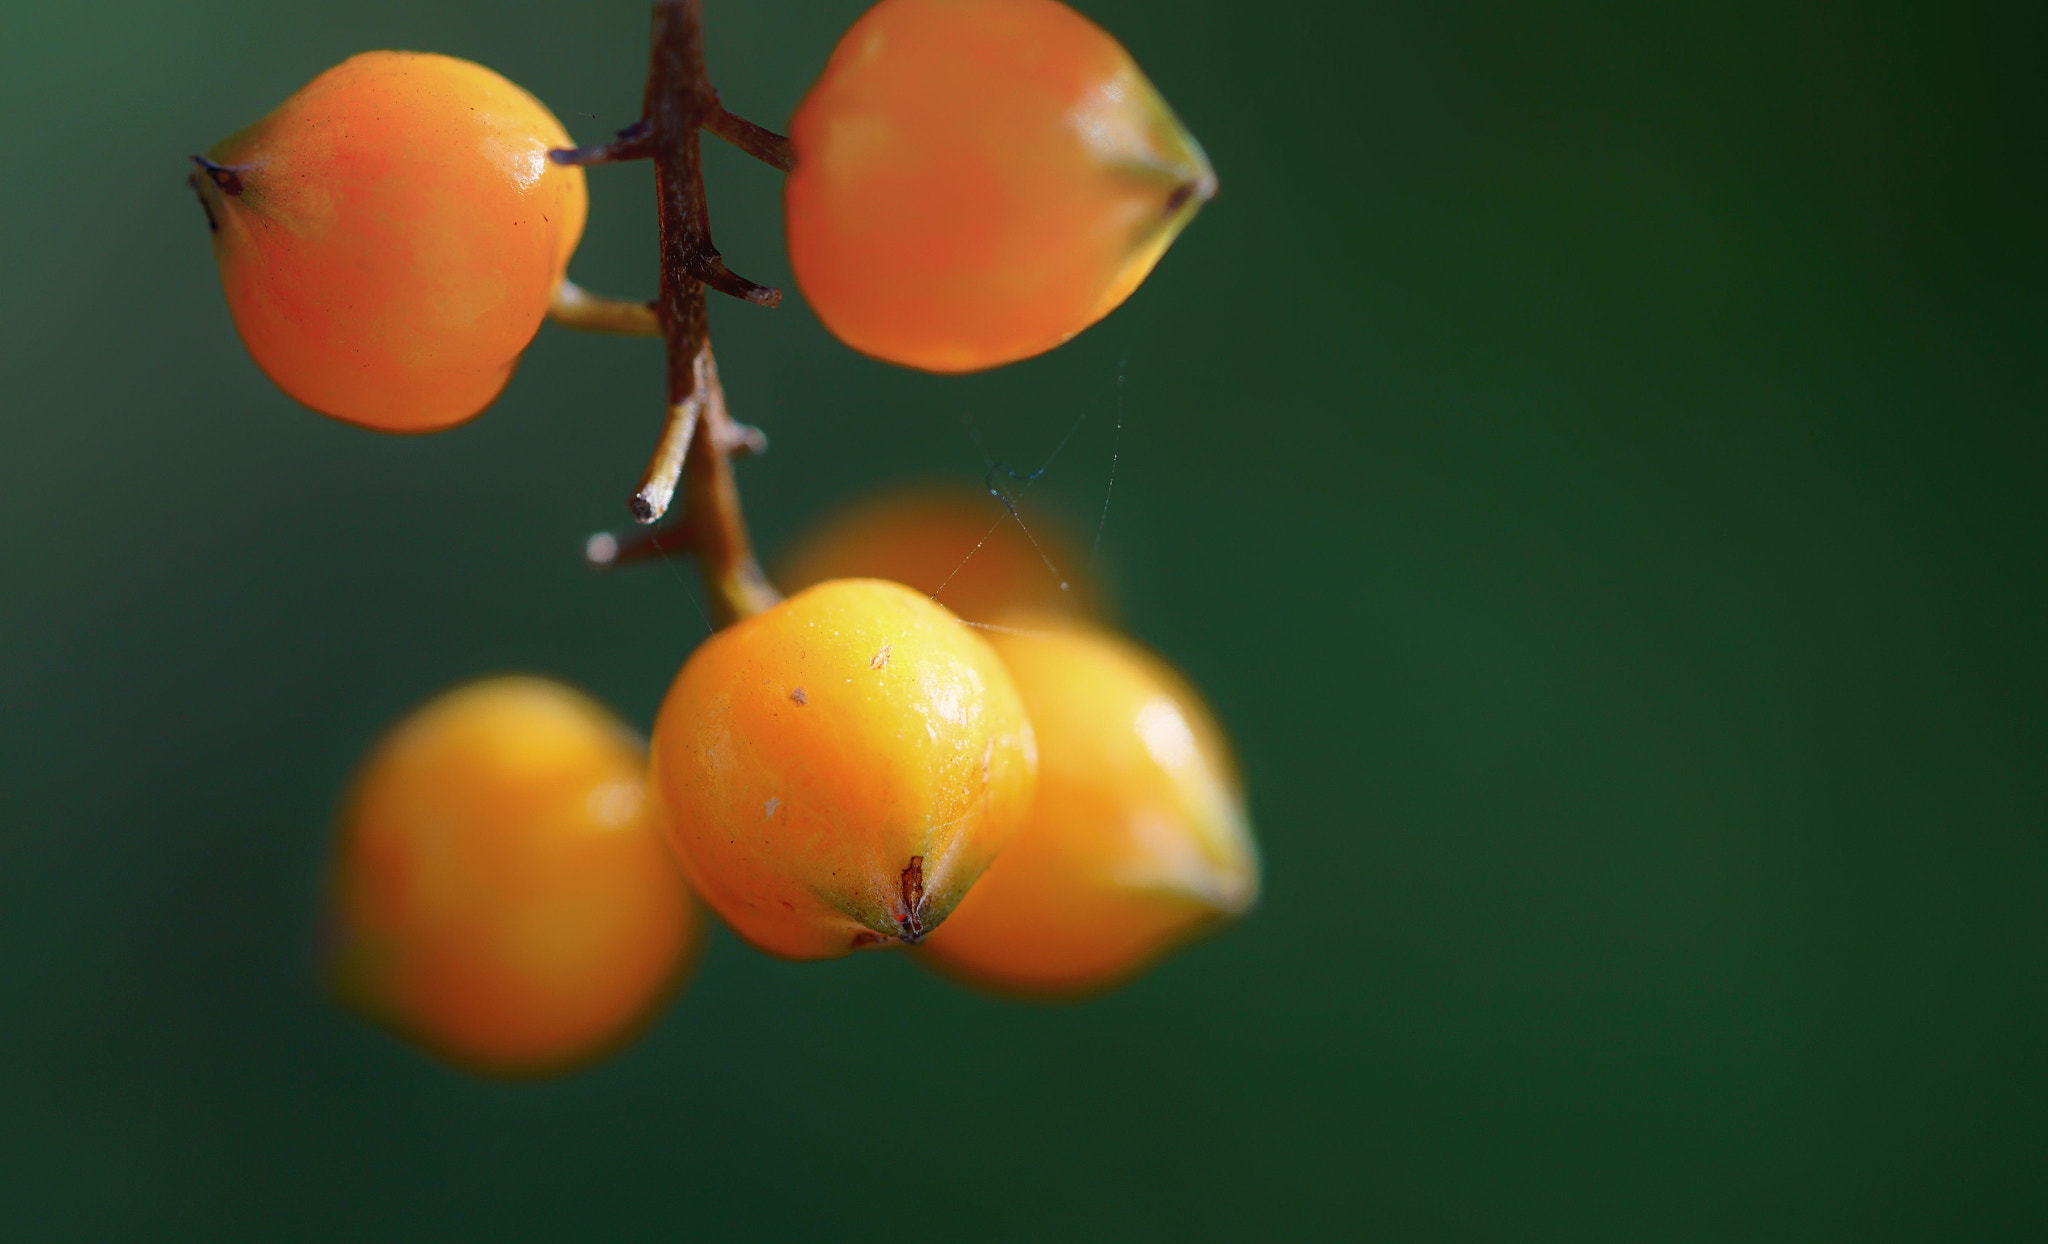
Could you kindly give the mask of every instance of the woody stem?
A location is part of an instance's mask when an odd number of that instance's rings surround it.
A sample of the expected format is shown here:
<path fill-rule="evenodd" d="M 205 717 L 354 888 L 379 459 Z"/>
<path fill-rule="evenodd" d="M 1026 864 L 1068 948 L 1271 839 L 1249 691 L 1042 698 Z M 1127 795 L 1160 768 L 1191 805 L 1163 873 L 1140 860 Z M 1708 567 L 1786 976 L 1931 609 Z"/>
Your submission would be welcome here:
<path fill-rule="evenodd" d="M 598 163 L 647 157 L 655 164 L 660 254 L 660 286 L 653 306 L 666 352 L 668 421 L 642 481 L 629 500 L 629 510 L 640 524 L 653 524 L 666 514 L 680 484 L 683 498 L 681 517 L 671 526 L 697 555 L 713 610 L 720 625 L 761 612 L 781 600 L 753 554 L 731 465 L 733 454 L 760 447 L 759 435 L 736 424 L 727 410 L 710 344 L 705 292 L 707 284 L 748 301 L 773 307 L 781 293 L 745 280 L 728 270 L 711 239 L 701 163 L 699 130 L 714 124 L 722 134 L 732 126 L 709 82 L 704 66 L 701 0 L 659 0 L 654 7 L 651 62 L 640 121 L 607 146 L 554 153 L 561 163 Z"/>

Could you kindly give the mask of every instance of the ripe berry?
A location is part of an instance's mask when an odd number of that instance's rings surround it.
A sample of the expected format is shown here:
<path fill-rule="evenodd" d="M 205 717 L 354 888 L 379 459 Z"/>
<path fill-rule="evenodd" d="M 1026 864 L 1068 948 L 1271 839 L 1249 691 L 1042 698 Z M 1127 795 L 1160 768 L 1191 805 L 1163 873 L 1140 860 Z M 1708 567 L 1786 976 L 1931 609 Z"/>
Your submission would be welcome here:
<path fill-rule="evenodd" d="M 1014 609 L 1054 612 L 1086 612 L 1093 604 L 1091 588 L 1082 572 L 1085 562 L 1056 523 L 1033 518 L 1028 534 L 988 497 L 934 488 L 901 491 L 858 503 L 821 522 L 785 554 L 776 581 L 795 590 L 834 578 L 871 577 L 899 582 L 920 591 L 968 621 L 988 621 Z"/>
<path fill-rule="evenodd" d="M 673 844 L 696 891 L 744 937 L 766 951 L 790 958 L 824 958 L 875 942 L 916 942 L 944 919 L 1015 830 L 1029 801 L 1036 764 L 1032 732 L 1011 679 L 987 642 L 945 610 L 902 585 L 873 580 L 840 580 L 819 585 L 709 638 L 687 661 L 660 710 L 652 739 L 652 782 Z"/>
<path fill-rule="evenodd" d="M 1124 50 L 1109 34 L 1055 0 L 883 0 L 849 28 L 790 122 L 796 163 L 785 187 L 790 262 L 806 297 L 825 325 L 847 345 L 887 361 L 935 372 L 968 372 L 1012 362 L 1053 348 L 1107 314 L 1135 289 L 1216 184 L 1207 160 Z"/>
<path fill-rule="evenodd" d="M 1040 750 L 1038 789 L 1025 824 L 945 925 L 924 944 L 928 959 L 950 974 L 998 992 L 1058 996 L 1091 992 L 1121 982 L 1197 932 L 1246 911 L 1256 897 L 1260 870 L 1237 775 L 1223 735 L 1196 692 L 1159 659 L 1106 632 L 1051 618 L 1023 619 L 990 637 L 1015 679 L 1033 721 Z"/>
<path fill-rule="evenodd" d="M 481 65 L 437 55 L 379 50 L 358 55 L 320 75 L 265 118 L 218 144 L 193 179 L 214 229 L 214 248 L 231 314 L 254 360 L 287 394 L 320 413 L 388 432 L 434 431 L 468 420 L 496 398 L 540 324 L 586 222 L 587 198 L 583 171 L 551 163 L 547 151 L 570 142 L 551 112 L 520 88 Z"/>
<path fill-rule="evenodd" d="M 569 688 L 536 677 L 504 677 L 472 683 L 440 696 L 399 723 L 368 757 L 344 813 L 335 869 L 337 935 L 333 972 L 345 998 L 381 1021 L 465 1066 L 499 1075 L 558 1072 L 625 1040 L 681 979 L 701 938 L 701 916 L 648 812 L 642 743 L 606 710 Z"/>

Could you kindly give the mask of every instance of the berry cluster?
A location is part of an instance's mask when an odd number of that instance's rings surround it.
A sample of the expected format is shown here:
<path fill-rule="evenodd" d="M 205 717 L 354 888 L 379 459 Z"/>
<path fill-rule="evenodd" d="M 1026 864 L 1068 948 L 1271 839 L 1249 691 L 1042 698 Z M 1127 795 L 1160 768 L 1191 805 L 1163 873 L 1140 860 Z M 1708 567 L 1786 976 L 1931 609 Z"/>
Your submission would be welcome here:
<path fill-rule="evenodd" d="M 705 324 L 706 288 L 774 306 L 781 294 L 733 274 L 711 243 L 697 142 L 705 129 L 784 170 L 791 262 L 808 301 L 842 342 L 892 363 L 946 373 L 992 367 L 1053 348 L 1118 306 L 1216 186 L 1204 157 L 1116 41 L 1057 0 L 882 0 L 848 31 L 782 137 L 724 111 L 704 72 L 699 0 L 658 0 L 644 118 L 602 146 L 576 148 L 547 108 L 488 69 L 442 56 L 372 51 L 322 74 L 272 114 L 194 160 L 230 310 L 251 355 L 285 392 L 316 411 L 386 432 L 429 432 L 473 418 L 500 392 L 541 323 L 660 337 L 667 352 L 669 424 L 629 507 L 643 524 L 661 520 L 680 487 L 682 513 L 636 538 L 594 538 L 591 559 L 609 564 L 664 546 L 696 553 L 724 628 L 688 656 L 644 745 L 601 705 L 542 678 L 497 678 L 452 690 L 398 724 L 365 762 L 343 814 L 335 870 L 334 978 L 346 999 L 462 1065 L 497 1074 L 541 1074 L 580 1064 L 622 1041 L 685 976 L 701 938 L 700 900 L 754 946 L 787 958 L 826 958 L 874 945 L 906 945 L 944 974 L 1002 993 L 1074 997 L 1115 985 L 1200 930 L 1247 910 L 1258 890 L 1258 861 L 1228 745 L 1197 694 L 1158 659 L 1091 621 L 1088 591 L 1047 593 L 1039 561 L 950 502 L 903 499 L 831 522 L 790 560 L 785 600 L 757 566 L 741 515 L 730 460 L 764 442 L 728 415 Z M 583 165 L 652 159 L 661 221 L 660 296 L 646 305 L 587 295 L 565 277 L 588 210 Z"/>
<path fill-rule="evenodd" d="M 1079 996 L 1117 985 L 1186 939 L 1247 910 L 1258 895 L 1259 863 L 1237 770 L 1226 738 L 1199 694 L 1165 662 L 1094 620 L 1089 584 L 1048 593 L 1047 557 L 1064 566 L 1078 562 L 1056 537 L 1006 522 L 991 531 L 983 508 L 946 494 L 905 494 L 869 503 L 820 525 L 786 560 L 785 579 L 798 588 L 823 580 L 795 599 L 844 584 L 849 576 L 886 573 L 930 599 L 943 599 L 980 624 L 963 624 L 984 637 L 1020 698 L 1037 748 L 1037 786 L 1012 839 L 943 924 L 923 937 L 920 957 L 954 978 L 1008 995 Z"/>

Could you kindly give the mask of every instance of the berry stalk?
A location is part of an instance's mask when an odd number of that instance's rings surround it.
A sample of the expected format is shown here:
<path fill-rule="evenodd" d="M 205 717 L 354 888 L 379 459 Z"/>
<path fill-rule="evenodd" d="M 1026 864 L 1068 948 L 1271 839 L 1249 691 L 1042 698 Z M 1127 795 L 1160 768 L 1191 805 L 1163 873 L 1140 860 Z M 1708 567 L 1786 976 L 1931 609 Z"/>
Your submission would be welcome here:
<path fill-rule="evenodd" d="M 660 288 L 653 307 L 667 355 L 667 423 L 629 509 L 638 523 L 653 524 L 667 513 L 679 484 L 683 490 L 683 513 L 673 528 L 698 556 L 713 611 L 721 625 L 760 613 L 781 599 L 762 571 L 751 546 L 731 465 L 733 455 L 762 448 L 760 433 L 736 423 L 728 412 L 709 338 L 705 287 L 769 307 L 778 304 L 781 291 L 748 281 L 729 270 L 712 242 L 702 173 L 699 131 L 707 127 L 773 164 L 787 154 L 787 141 L 724 111 L 704 67 L 701 0 L 659 0 L 654 9 L 650 68 L 641 120 L 606 145 L 551 152 L 558 164 L 595 164 L 647 158 L 655 162 L 660 254 Z"/>

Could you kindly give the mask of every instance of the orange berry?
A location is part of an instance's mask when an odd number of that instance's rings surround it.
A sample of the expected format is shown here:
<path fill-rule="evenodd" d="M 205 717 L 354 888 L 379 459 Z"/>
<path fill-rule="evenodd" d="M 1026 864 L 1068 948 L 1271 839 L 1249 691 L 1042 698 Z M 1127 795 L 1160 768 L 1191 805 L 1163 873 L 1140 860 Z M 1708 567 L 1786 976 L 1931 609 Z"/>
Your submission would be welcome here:
<path fill-rule="evenodd" d="M 1125 51 L 1109 34 L 1056 0 L 882 0 L 848 30 L 790 122 L 796 164 L 785 185 L 787 233 L 793 271 L 809 302 L 830 331 L 851 347 L 887 361 L 935 372 L 965 372 L 997 366 L 1052 349 L 1113 310 L 1136 288 L 1216 184 L 1205 157 Z"/>
<path fill-rule="evenodd" d="M 1198 932 L 1247 910 L 1258 894 L 1259 865 L 1228 743 L 1197 693 L 1163 662 L 1120 637 L 1058 619 L 1025 617 L 990 638 L 1014 677 L 1034 724 L 1041 756 L 1037 792 L 1024 826 L 947 922 L 925 944 L 924 955 L 949 974 L 999 992 L 1049 996 L 1085 994 L 1119 983 Z"/>
<path fill-rule="evenodd" d="M 547 150 L 570 145 L 568 135 L 543 104 L 488 68 L 446 56 L 378 50 L 360 54 L 318 76 L 268 116 L 213 148 L 209 167 L 193 177 L 214 228 L 214 248 L 231 314 L 252 358 L 289 395 L 320 413 L 388 432 L 436 431 L 470 419 L 496 398 L 539 326 L 585 225 L 587 198 L 583 170 L 551 163 Z"/>
<path fill-rule="evenodd" d="M 342 819 L 335 878 L 338 944 L 333 967 L 344 997 L 387 1025 L 471 1069 L 506 1075 L 548 1074 L 585 1061 L 629 1037 L 679 982 L 701 941 L 701 915 L 649 814 L 641 741 L 605 709 L 566 686 L 534 677 L 503 677 L 467 684 L 435 699 L 400 722 L 374 750 L 360 773 Z"/>
<path fill-rule="evenodd" d="M 711 637 L 688 659 L 659 712 L 652 741 L 652 783 L 673 845 L 698 893 L 741 935 L 766 951 L 790 958 L 824 958 L 875 942 L 915 942 L 943 921 L 1015 829 L 1029 802 L 1036 762 L 1031 728 L 1008 673 L 987 642 L 941 607 L 902 585 L 873 580 L 840 580 L 816 586 Z"/>
<path fill-rule="evenodd" d="M 872 577 L 903 583 L 930 597 L 968 621 L 987 621 L 1015 608 L 1054 612 L 1087 611 L 1092 607 L 1091 588 L 1081 573 L 1084 563 L 1058 524 L 1033 517 L 1029 536 L 985 494 L 978 499 L 966 492 L 932 488 L 900 491 L 857 503 L 818 524 L 786 553 L 775 581 L 796 590 L 835 578 Z"/>

